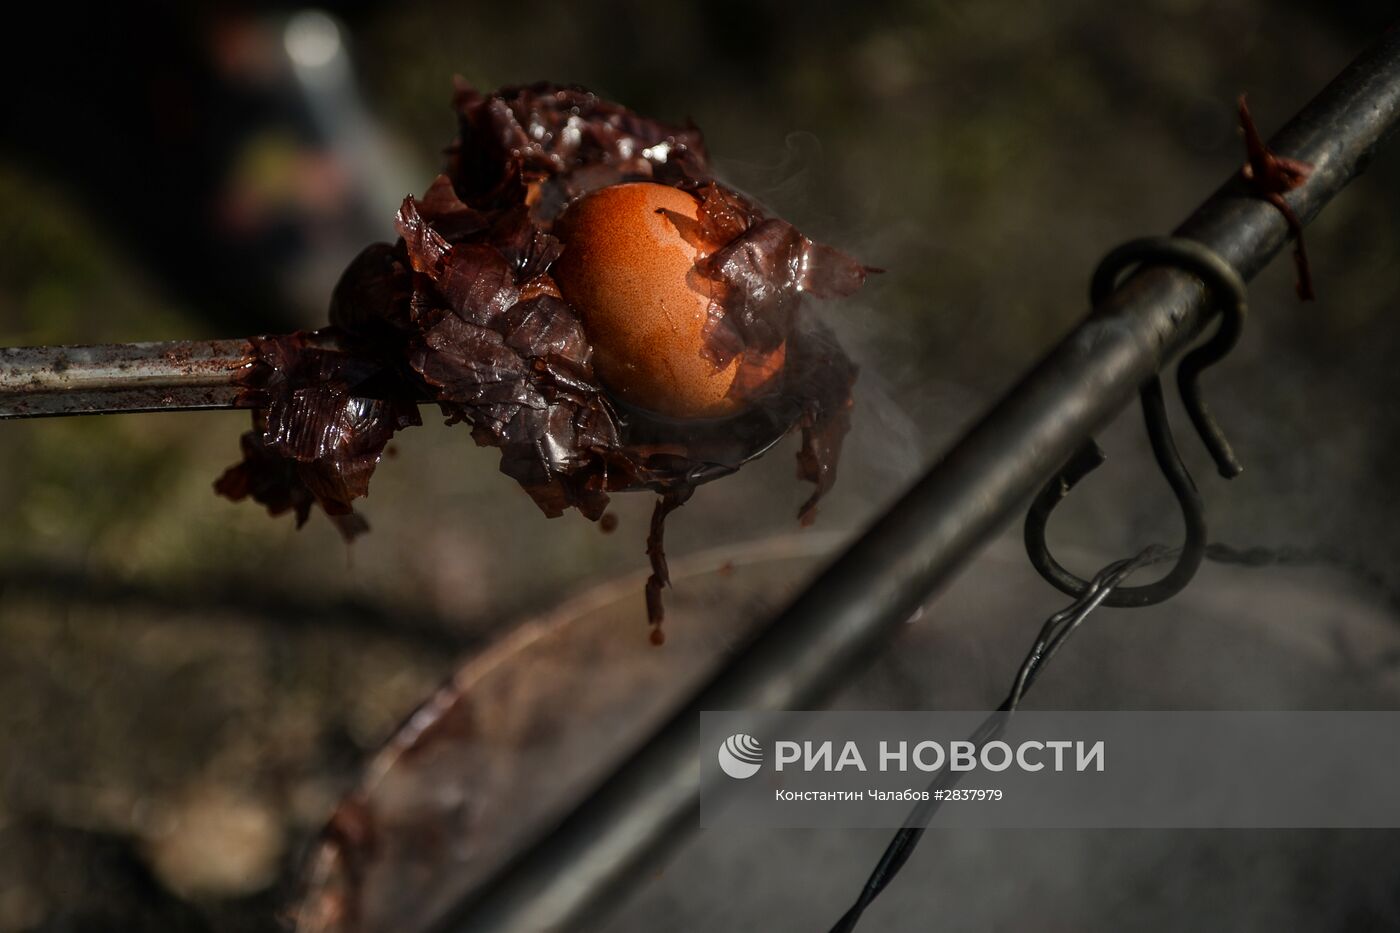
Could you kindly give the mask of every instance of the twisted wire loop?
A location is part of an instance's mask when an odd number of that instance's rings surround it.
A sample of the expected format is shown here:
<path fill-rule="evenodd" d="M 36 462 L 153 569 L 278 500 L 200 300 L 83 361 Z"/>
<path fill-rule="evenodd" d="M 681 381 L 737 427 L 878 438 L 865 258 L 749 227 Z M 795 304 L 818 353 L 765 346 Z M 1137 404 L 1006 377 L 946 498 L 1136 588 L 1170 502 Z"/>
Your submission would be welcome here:
<path fill-rule="evenodd" d="M 1222 476 L 1233 479 L 1242 469 L 1222 429 L 1202 398 L 1199 383 L 1201 372 L 1227 355 L 1240 338 L 1246 313 L 1246 286 L 1237 271 L 1217 253 L 1198 241 L 1173 237 L 1148 237 L 1124 243 L 1107 254 L 1092 275 L 1090 299 L 1098 307 L 1116 288 L 1121 274 L 1131 266 L 1175 266 L 1200 277 L 1221 310 L 1221 323 L 1211 338 L 1185 356 L 1178 369 L 1178 386 L 1187 413 Z M 1146 585 L 1115 588 L 1106 598 L 1106 606 L 1141 607 L 1165 601 L 1183 589 L 1195 575 L 1205 555 L 1207 541 L 1203 501 L 1178 452 L 1171 431 L 1160 378 L 1154 375 L 1141 387 L 1140 398 L 1147 431 L 1155 459 L 1181 509 L 1187 532 L 1175 565 L 1161 579 Z M 1051 514 L 1074 486 L 1107 459 L 1093 439 L 1081 447 L 1036 497 L 1028 513 L 1024 529 L 1024 541 L 1030 561 L 1040 575 L 1059 590 L 1077 597 L 1091 585 L 1061 565 L 1047 548 L 1046 528 Z"/>
<path fill-rule="evenodd" d="M 1090 580 L 1069 606 L 1047 619 L 1022 663 L 1002 704 L 968 738 L 980 752 L 985 745 L 1001 736 L 1030 688 L 1046 665 L 1090 614 L 1101 605 L 1110 605 L 1110 599 L 1128 577 L 1144 567 L 1179 556 L 1178 552 L 1154 544 L 1132 557 L 1110 563 Z M 965 774 L 944 767 L 928 786 L 928 798 L 915 805 L 887 847 L 862 889 L 856 901 L 831 929 L 831 933 L 852 933 L 864 912 L 893 879 L 910 857 L 941 804 L 939 792 L 953 789 Z"/>

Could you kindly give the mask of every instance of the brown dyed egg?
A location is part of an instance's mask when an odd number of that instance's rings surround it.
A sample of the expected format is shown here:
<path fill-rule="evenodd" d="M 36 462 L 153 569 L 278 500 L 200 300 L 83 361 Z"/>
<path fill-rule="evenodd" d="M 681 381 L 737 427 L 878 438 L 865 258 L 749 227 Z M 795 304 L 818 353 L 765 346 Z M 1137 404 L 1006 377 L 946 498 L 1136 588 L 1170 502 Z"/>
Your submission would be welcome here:
<path fill-rule="evenodd" d="M 551 271 L 563 297 L 579 312 L 594 349 L 594 366 L 601 381 L 623 401 L 665 416 L 684 419 L 725 417 L 746 407 L 753 392 L 731 392 L 741 361 L 738 357 L 720 370 L 705 355 L 704 331 L 710 299 L 707 282 L 691 274 L 696 261 L 718 245 L 690 243 L 665 210 L 695 222 L 699 202 L 689 193 L 666 185 L 644 182 L 620 184 L 595 191 L 574 202 L 560 219 L 555 230 L 566 246 Z M 762 362 L 760 384 L 781 368 L 786 350 L 781 346 Z"/>

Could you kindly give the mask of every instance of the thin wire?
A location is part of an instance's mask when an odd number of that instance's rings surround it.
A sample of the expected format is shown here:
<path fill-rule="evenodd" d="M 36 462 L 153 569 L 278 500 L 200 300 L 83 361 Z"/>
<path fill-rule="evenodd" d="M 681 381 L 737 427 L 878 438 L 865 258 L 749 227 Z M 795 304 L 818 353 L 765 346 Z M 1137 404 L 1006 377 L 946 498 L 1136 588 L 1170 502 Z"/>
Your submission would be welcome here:
<path fill-rule="evenodd" d="M 1104 602 L 1112 592 L 1135 572 L 1145 567 L 1175 558 L 1180 551 L 1153 544 L 1133 557 L 1114 562 L 1103 568 L 1068 607 L 1053 615 L 1046 621 L 1019 669 L 1005 700 L 971 735 L 970 739 L 979 749 L 1002 734 L 1030 688 L 1046 665 L 1089 615 Z M 915 806 L 886 849 L 853 905 L 831 929 L 831 933 L 851 933 L 865 910 L 893 879 L 911 855 L 941 803 L 942 793 L 956 786 L 964 774 L 944 768 L 929 785 L 927 798 Z"/>

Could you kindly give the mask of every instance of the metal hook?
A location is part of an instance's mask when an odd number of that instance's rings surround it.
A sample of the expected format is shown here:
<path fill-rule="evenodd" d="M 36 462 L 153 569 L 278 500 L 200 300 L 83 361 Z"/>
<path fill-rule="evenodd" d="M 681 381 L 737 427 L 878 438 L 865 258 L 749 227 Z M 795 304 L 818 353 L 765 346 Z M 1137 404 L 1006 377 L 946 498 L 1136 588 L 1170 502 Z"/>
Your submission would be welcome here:
<path fill-rule="evenodd" d="M 1213 337 L 1185 356 L 1178 370 L 1178 386 L 1192 422 L 1223 476 L 1230 479 L 1242 471 L 1226 437 L 1200 396 L 1199 373 L 1225 356 L 1239 339 L 1246 311 L 1245 283 L 1231 265 L 1202 243 L 1181 238 L 1151 237 L 1131 241 L 1114 249 L 1101 261 L 1091 280 L 1091 300 L 1096 307 L 1115 290 L 1120 274 L 1130 265 L 1174 265 L 1200 277 L 1221 307 L 1222 321 Z M 1153 375 L 1139 391 L 1145 423 L 1155 459 L 1181 508 L 1187 535 L 1175 565 L 1163 578 L 1148 585 L 1116 588 L 1104 601 L 1105 606 L 1140 607 L 1165 601 L 1186 586 L 1198 570 L 1207 548 L 1203 501 L 1177 450 L 1168 420 L 1160 377 Z M 1030 561 L 1043 578 L 1063 592 L 1078 597 L 1091 585 L 1063 567 L 1048 550 L 1044 534 L 1051 513 L 1079 481 L 1105 461 L 1104 452 L 1090 439 L 1037 495 L 1025 520 L 1024 539 Z"/>
<path fill-rule="evenodd" d="M 1198 241 L 1173 237 L 1146 237 L 1123 244 L 1113 250 L 1100 262 L 1091 279 L 1090 295 L 1093 306 L 1097 307 L 1115 290 L 1121 272 L 1131 264 L 1158 265 L 1171 264 L 1192 273 L 1204 282 L 1220 310 L 1221 323 L 1210 339 L 1184 356 L 1178 368 L 1177 381 L 1183 404 L 1199 436 L 1214 460 L 1221 475 L 1229 480 L 1243 471 L 1224 433 L 1204 402 L 1199 387 L 1199 377 L 1202 371 L 1220 360 L 1234 348 L 1242 332 L 1247 310 L 1246 286 L 1238 272 L 1216 252 Z"/>

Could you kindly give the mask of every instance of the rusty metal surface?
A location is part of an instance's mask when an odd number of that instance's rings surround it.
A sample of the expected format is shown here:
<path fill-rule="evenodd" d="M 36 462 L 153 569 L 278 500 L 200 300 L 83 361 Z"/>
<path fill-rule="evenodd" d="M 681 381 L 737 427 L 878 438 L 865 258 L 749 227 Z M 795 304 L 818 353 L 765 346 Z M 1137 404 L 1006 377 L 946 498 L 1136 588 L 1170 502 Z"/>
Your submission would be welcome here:
<path fill-rule="evenodd" d="M 246 339 L 72 346 L 0 348 L 0 419 L 98 413 L 231 408 L 238 407 L 239 377 L 252 365 L 251 348 Z"/>

